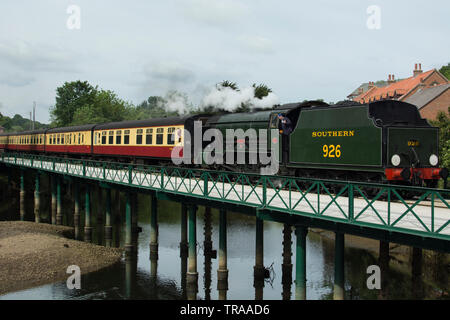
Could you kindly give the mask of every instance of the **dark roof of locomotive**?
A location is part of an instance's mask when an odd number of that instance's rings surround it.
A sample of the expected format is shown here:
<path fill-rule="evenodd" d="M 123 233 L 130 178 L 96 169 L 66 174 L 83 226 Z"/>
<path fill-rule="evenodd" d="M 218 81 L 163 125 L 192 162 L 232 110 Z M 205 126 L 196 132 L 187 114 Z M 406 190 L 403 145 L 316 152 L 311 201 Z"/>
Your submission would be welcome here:
<path fill-rule="evenodd" d="M 289 103 L 280 105 L 276 105 L 273 109 L 274 110 L 288 110 L 300 107 L 314 107 L 325 106 L 329 106 L 329 104 L 322 101 L 316 100 L 310 100 L 312 101 L 308 101 L 293 103 Z"/>

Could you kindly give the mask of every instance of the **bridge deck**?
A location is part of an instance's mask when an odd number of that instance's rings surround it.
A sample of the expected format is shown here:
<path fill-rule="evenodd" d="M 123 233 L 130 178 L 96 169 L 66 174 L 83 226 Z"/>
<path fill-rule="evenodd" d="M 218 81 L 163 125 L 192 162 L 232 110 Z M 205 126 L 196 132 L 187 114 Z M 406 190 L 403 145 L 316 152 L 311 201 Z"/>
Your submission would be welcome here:
<path fill-rule="evenodd" d="M 127 166 L 116 164 L 60 158 L 10 157 L 3 155 L 1 162 L 74 176 L 172 193 L 232 203 L 264 209 L 337 221 L 387 230 L 393 230 L 406 233 L 421 234 L 428 237 L 450 240 L 450 205 L 443 195 L 448 195 L 450 191 L 435 189 L 411 188 L 421 194 L 417 200 L 406 202 L 400 195 L 400 190 L 406 188 L 397 186 L 376 185 L 348 182 L 335 182 L 297 178 L 260 176 L 226 172 L 220 173 L 211 171 L 141 166 Z M 367 198 L 363 190 L 368 187 L 377 188 L 378 195 L 372 199 Z M 329 191 L 329 186 L 334 183 L 340 185 L 336 192 Z M 378 199 L 387 196 L 387 201 Z"/>

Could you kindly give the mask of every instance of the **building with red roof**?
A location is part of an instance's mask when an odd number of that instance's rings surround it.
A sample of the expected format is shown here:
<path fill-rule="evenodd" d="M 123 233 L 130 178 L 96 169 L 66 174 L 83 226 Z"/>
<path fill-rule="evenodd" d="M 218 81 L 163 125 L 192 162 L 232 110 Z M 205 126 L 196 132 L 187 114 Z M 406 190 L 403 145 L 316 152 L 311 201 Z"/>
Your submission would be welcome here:
<path fill-rule="evenodd" d="M 426 109 L 427 111 L 425 117 L 433 120 L 439 111 L 447 112 L 447 110 L 450 105 L 450 98 L 447 99 L 447 94 L 442 95 L 443 90 L 433 90 L 425 94 L 428 89 L 436 86 L 445 85 L 449 83 L 448 79 L 437 70 L 433 69 L 425 72 L 422 71 L 421 64 L 415 64 L 412 77 L 400 80 L 395 80 L 395 76 L 390 74 L 388 76 L 387 85 L 382 86 L 378 86 L 373 82 L 369 82 L 366 90 L 359 89 L 360 94 L 356 95 L 353 93 L 348 96 L 354 101 L 361 103 L 366 103 L 383 100 L 387 100 L 391 99 L 409 102 L 414 104 L 413 101 L 421 101 L 418 96 L 426 97 L 431 103 L 433 100 L 433 93 L 442 97 L 439 100 L 439 110 L 434 110 L 433 103 L 427 105 Z M 415 95 L 416 99 L 408 99 Z"/>

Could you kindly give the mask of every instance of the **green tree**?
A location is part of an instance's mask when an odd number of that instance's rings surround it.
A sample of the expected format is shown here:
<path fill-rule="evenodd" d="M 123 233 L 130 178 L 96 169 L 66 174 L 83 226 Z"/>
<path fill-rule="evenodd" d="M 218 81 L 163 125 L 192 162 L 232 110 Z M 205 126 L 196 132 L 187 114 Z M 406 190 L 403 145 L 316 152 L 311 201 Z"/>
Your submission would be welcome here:
<path fill-rule="evenodd" d="M 221 87 L 228 87 L 236 91 L 239 91 L 239 89 L 236 83 L 237 82 L 233 82 L 226 80 L 223 81 L 217 85 L 217 88 L 220 90 Z"/>
<path fill-rule="evenodd" d="M 91 103 L 83 105 L 76 110 L 73 116 L 73 120 L 69 125 L 78 125 L 100 123 L 121 121 L 129 119 L 134 115 L 134 107 L 121 99 L 112 91 L 101 90 L 97 91 Z"/>
<path fill-rule="evenodd" d="M 439 154 L 441 165 L 445 167 L 450 168 L 450 115 L 449 117 L 450 111 L 450 106 L 448 109 L 448 113 L 440 112 L 439 113 L 436 121 L 431 121 L 432 125 L 439 127 Z"/>
<path fill-rule="evenodd" d="M 255 98 L 262 99 L 267 96 L 273 91 L 270 88 L 264 84 L 259 84 L 261 85 L 256 86 L 256 84 L 253 84 Z"/>
<path fill-rule="evenodd" d="M 447 66 L 442 66 L 439 70 L 439 72 L 443 74 L 449 81 L 450 79 L 450 63 L 448 63 Z"/>
<path fill-rule="evenodd" d="M 51 122 L 52 120 L 51 126 L 58 127 L 68 126 L 73 123 L 74 115 L 77 111 L 79 109 L 93 104 L 96 96 L 98 92 L 97 87 L 94 87 L 86 81 L 83 82 L 81 80 L 70 82 L 65 82 L 63 86 L 56 88 L 57 93 L 55 106 L 51 108 L 50 112 Z"/>

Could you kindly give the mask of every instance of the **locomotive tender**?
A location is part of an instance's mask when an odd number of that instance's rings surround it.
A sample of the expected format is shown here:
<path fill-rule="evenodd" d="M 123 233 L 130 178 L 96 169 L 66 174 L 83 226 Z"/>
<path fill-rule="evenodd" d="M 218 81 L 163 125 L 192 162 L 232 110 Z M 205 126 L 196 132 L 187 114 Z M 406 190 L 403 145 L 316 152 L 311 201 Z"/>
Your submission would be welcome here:
<path fill-rule="evenodd" d="M 430 126 L 426 120 L 421 118 L 416 106 L 404 102 L 389 100 L 365 104 L 349 102 L 332 105 L 317 101 L 279 105 L 272 109 L 247 113 L 228 113 L 216 115 L 199 115 L 88 125 L 13 133 L 0 134 L 0 150 L 52 154 L 74 157 L 102 158 L 107 160 L 144 162 L 149 164 L 170 165 L 172 150 L 176 146 L 182 148 L 192 144 L 184 144 L 184 129 L 194 136 L 194 121 L 202 121 L 203 131 L 211 128 L 220 129 L 223 133 L 227 129 L 262 129 L 267 130 L 280 128 L 278 116 L 280 112 L 291 120 L 293 128 L 291 135 L 284 135 L 280 129 L 278 137 L 280 152 L 279 174 L 305 177 L 378 182 L 390 182 L 435 187 L 439 178 L 448 179 L 448 169 L 439 167 L 438 150 L 438 128 Z M 240 171 L 258 171 L 259 165 L 220 165 L 221 169 Z M 249 152 L 251 140 L 236 140 L 236 152 L 245 145 L 244 152 Z M 213 167 L 202 165 L 207 168 Z"/>

